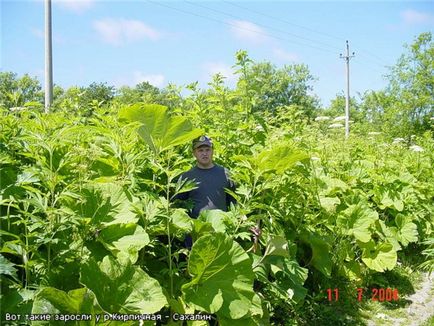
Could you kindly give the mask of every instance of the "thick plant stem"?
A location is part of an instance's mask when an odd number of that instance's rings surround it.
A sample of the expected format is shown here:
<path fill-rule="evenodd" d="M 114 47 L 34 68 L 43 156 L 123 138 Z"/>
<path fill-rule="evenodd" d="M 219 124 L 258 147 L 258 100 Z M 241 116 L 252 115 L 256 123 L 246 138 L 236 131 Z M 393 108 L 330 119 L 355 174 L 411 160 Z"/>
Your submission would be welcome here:
<path fill-rule="evenodd" d="M 171 246 L 172 246 L 171 242 L 170 227 L 170 218 L 168 214 L 167 228 L 168 244 L 168 260 L 169 268 L 170 288 L 170 297 L 173 298 L 173 275 L 172 256 L 172 250 Z M 168 209 L 167 212 L 168 213 L 169 213 Z"/>
<path fill-rule="evenodd" d="M 172 241 L 170 231 L 170 224 L 171 220 L 170 211 L 170 184 L 171 180 L 168 174 L 167 178 L 166 193 L 166 208 L 167 226 L 168 248 L 168 260 L 169 267 L 170 289 L 170 297 L 172 298 L 174 297 L 173 288 L 173 271 L 172 250 Z M 169 157 L 168 165 L 168 169 L 170 172 L 170 159 Z"/>
<path fill-rule="evenodd" d="M 28 232 L 27 225 L 27 221 L 25 221 L 25 240 L 26 244 L 25 249 L 25 253 L 23 253 L 23 260 L 25 271 L 26 282 L 25 283 L 25 288 L 27 289 L 29 285 L 30 281 L 30 275 L 28 263 L 28 250 L 29 244 L 28 239 L 28 235 L 27 230 Z"/>

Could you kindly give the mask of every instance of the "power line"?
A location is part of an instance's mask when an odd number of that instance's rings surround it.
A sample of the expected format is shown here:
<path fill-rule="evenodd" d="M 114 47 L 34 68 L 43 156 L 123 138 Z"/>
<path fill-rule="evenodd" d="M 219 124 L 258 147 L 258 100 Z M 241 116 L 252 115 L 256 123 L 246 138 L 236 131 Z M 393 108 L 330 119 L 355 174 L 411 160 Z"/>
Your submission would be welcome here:
<path fill-rule="evenodd" d="M 319 44 L 321 44 L 334 49 L 338 49 L 338 48 L 329 44 L 316 40 L 308 38 L 292 33 L 266 25 L 258 23 L 255 22 L 254 24 L 277 32 L 282 34 L 287 35 L 301 39 L 307 41 L 313 42 Z M 190 1 L 183 1 L 193 6 L 204 8 L 208 10 L 228 16 L 240 20 L 238 19 L 243 19 L 241 18 L 232 14 L 216 9 L 200 4 L 194 3 Z"/>
<path fill-rule="evenodd" d="M 286 24 L 300 28 L 310 32 L 329 37 L 340 41 L 344 40 L 343 38 L 316 30 L 311 28 L 288 21 L 279 17 L 263 13 L 240 5 L 233 2 L 228 1 L 224 0 L 220 0 L 223 2 L 232 6 L 251 12 L 255 14 L 269 18 L 278 21 L 282 22 Z M 369 51 L 359 48 L 359 50 L 367 54 L 365 57 L 362 52 L 361 56 L 370 59 L 375 58 L 376 62 L 369 60 L 377 65 L 382 66 L 387 65 L 381 58 L 374 54 Z"/>
<path fill-rule="evenodd" d="M 248 31 L 254 33 L 263 35 L 286 42 L 290 42 L 296 44 L 313 48 L 322 51 L 335 53 L 330 50 L 322 47 L 314 46 L 313 45 L 300 42 L 294 40 L 273 35 L 269 33 L 263 32 L 234 24 L 230 22 L 224 21 L 192 12 L 149 0 L 146 1 L 168 8 L 201 18 L 230 26 L 239 29 Z M 335 39 L 342 40 L 341 38 L 330 34 L 321 32 L 301 25 L 295 24 L 281 18 L 256 11 L 237 4 L 226 1 L 222 1 L 236 7 L 252 12 L 256 14 L 294 26 L 322 35 Z M 272 27 L 268 25 L 260 24 L 255 22 L 254 24 L 282 34 L 294 37 L 319 44 L 322 44 L 330 48 L 337 49 L 337 47 L 320 41 L 308 38 Z M 375 65 L 383 67 L 386 65 L 382 59 L 366 50 L 360 49 L 362 57 L 366 59 Z M 237 19 L 242 19 L 242 18 L 226 12 L 200 4 L 194 3 L 190 1 L 184 1 L 193 6 L 199 7 L 221 14 Z M 368 54 L 364 56 L 363 52 Z M 376 62 L 372 59 L 376 59 Z M 377 70 L 372 70 L 377 72 Z"/>
<path fill-rule="evenodd" d="M 267 33 L 253 30 L 253 29 L 246 28 L 240 27 L 234 24 L 210 17 L 209 17 L 195 13 L 185 10 L 171 6 L 158 2 L 157 2 L 150 0 L 145 0 L 148 2 L 154 4 L 171 9 L 177 11 L 187 14 L 191 15 L 216 22 L 220 24 L 225 24 L 234 27 L 252 32 L 259 34 L 265 35 L 271 37 L 273 37 L 277 39 L 284 40 L 283 38 L 276 37 Z"/>
<path fill-rule="evenodd" d="M 329 37 L 341 41 L 344 39 L 340 37 L 339 37 L 326 33 L 315 30 L 298 24 L 293 23 L 279 17 L 274 16 L 257 11 L 234 3 L 229 1 L 224 0 L 220 0 L 223 2 L 247 11 L 275 20 L 285 23 L 289 25 L 295 26 L 302 29 L 315 33 Z"/>
<path fill-rule="evenodd" d="M 161 3 L 150 0 L 145 0 L 150 3 L 151 3 L 177 11 L 181 12 L 208 20 L 216 22 L 220 24 L 224 24 L 235 28 L 248 31 L 254 33 L 267 36 L 276 39 L 283 41 L 292 43 L 313 48 L 322 51 L 333 53 L 335 53 L 334 51 L 322 48 L 307 44 L 299 42 L 285 38 L 273 35 L 269 33 L 247 28 L 248 27 L 242 27 L 236 24 L 229 22 L 224 21 L 210 17 L 202 15 L 178 8 Z"/>
<path fill-rule="evenodd" d="M 190 15 L 221 24 L 227 25 L 240 30 L 244 30 L 253 33 L 266 36 L 275 39 L 316 49 L 316 50 L 335 53 L 337 53 L 331 50 L 295 41 L 286 37 L 277 36 L 263 31 L 242 26 L 226 21 L 187 10 L 178 8 L 167 4 L 150 0 L 146 0 L 147 2 L 176 11 L 181 12 L 185 14 Z M 261 13 L 239 5 L 227 1 L 221 0 L 224 2 L 232 5 L 258 14 L 259 15 L 283 22 L 287 24 L 299 27 L 312 32 L 336 39 L 341 40 L 341 38 L 303 26 L 295 24 L 271 15 Z M 240 18 L 232 14 L 200 4 L 193 3 L 190 1 L 184 1 L 193 6 L 200 7 L 221 14 L 238 19 Z M 286 35 L 290 35 L 309 41 L 313 41 L 317 43 L 321 43 L 317 41 L 284 31 L 265 25 L 254 23 L 255 25 L 264 27 Z M 360 50 L 369 54 L 370 54 L 371 58 L 375 58 L 379 61 L 383 61 L 380 58 L 367 51 Z M 328 47 L 336 48 L 328 44 L 324 43 Z M 361 57 L 370 58 L 362 54 Z M 371 69 L 378 73 L 380 72 L 375 69 Z M 370 69 L 369 65 L 363 67 Z M 378 65 L 381 66 L 378 62 L 374 62 Z M 349 94 L 349 89 L 346 93 Z"/>
<path fill-rule="evenodd" d="M 387 65 L 383 60 L 383 59 L 376 55 L 366 50 L 362 49 L 359 48 L 359 51 L 361 51 L 365 53 L 366 54 L 365 56 L 362 52 L 361 55 L 361 56 L 369 60 L 373 63 L 375 64 L 383 67 Z M 371 59 L 375 59 L 375 61 L 373 60 Z"/>

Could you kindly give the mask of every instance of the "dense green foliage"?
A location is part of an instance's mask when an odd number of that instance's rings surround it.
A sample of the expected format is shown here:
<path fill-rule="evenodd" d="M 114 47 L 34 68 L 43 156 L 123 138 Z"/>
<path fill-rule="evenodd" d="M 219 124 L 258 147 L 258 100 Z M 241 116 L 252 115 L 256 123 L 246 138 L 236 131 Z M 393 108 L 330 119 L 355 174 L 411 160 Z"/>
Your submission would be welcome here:
<path fill-rule="evenodd" d="M 251 62 L 245 52 L 238 52 L 236 66 L 240 82 L 235 90 L 227 89 L 221 76 L 216 75 L 207 90 L 200 90 L 196 84 L 189 85 L 190 95 L 182 97 L 174 85 L 160 91 L 145 83 L 116 97 L 109 86 L 93 84 L 86 96 L 74 88 L 64 93 L 48 115 L 39 106 L 25 107 L 21 101 L 12 104 L 23 108 L 11 110 L 5 99 L 0 110 L 0 258 L 2 320 L 5 313 L 99 314 L 108 313 L 138 314 L 209 313 L 222 325 L 274 325 L 309 324 L 307 312 L 311 303 L 328 303 L 326 289 L 346 283 L 355 288 L 366 288 L 388 271 L 393 271 L 409 255 L 425 254 L 428 258 L 421 268 L 432 269 L 432 245 L 434 221 L 434 188 L 432 122 L 432 98 L 419 99 L 417 112 L 402 113 L 398 122 L 388 110 L 368 111 L 362 103 L 349 138 L 345 141 L 342 128 L 329 128 L 329 117 L 315 119 L 317 101 L 308 95 L 310 75 L 305 66 L 287 67 L 280 70 L 269 64 Z M 238 203 L 227 212 L 205 211 L 194 221 L 173 199 L 176 194 L 191 189 L 192 185 L 178 181 L 178 176 L 193 164 L 189 142 L 203 132 L 215 139 L 215 161 L 229 168 L 238 186 L 234 195 Z M 396 99 L 386 92 L 365 96 L 370 101 L 383 99 L 382 104 L 395 111 L 405 85 L 396 90 L 397 74 L 389 90 Z M 420 51 L 433 51 L 428 34 L 421 36 L 413 47 Z M 369 132 L 380 125 L 379 121 L 399 123 L 389 132 Z M 191 252 L 182 246 L 186 232 L 195 240 Z M 428 77 L 419 83 L 433 83 Z M 396 134 L 409 137 L 394 140 Z"/>
<path fill-rule="evenodd" d="M 41 90 L 42 88 L 38 80 L 27 75 L 17 79 L 16 74 L 9 72 L 0 72 L 0 106 L 7 108 L 19 107 L 24 105 L 27 103 L 36 101 L 37 102 L 42 102 L 43 98 L 43 93 Z"/>

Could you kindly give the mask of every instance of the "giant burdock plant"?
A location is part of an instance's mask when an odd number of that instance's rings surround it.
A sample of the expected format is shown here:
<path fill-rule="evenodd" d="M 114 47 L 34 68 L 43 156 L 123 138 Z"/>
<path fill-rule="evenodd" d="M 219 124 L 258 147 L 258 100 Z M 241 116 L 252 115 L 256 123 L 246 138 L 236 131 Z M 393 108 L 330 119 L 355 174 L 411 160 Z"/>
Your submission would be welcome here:
<path fill-rule="evenodd" d="M 177 210 L 171 207 L 171 197 L 184 190 L 173 181 L 183 170 L 179 168 L 184 161 L 172 151 L 174 147 L 191 141 L 202 134 L 201 129 L 195 129 L 187 118 L 175 115 L 170 115 L 166 107 L 154 104 L 151 105 L 139 103 L 131 106 L 125 107 L 120 111 L 119 115 L 120 119 L 133 123 L 138 127 L 137 131 L 142 140 L 147 144 L 151 151 L 150 161 L 153 167 L 154 172 L 152 184 L 157 187 L 156 192 L 162 194 L 158 200 L 162 209 L 159 215 L 163 222 L 168 242 L 166 246 L 169 278 L 169 291 L 170 297 L 174 298 L 174 279 L 176 271 L 174 267 L 174 255 L 172 245 L 174 238 L 174 230 L 181 227 L 185 233 L 191 231 L 191 224 L 186 213 L 182 214 Z M 164 185 L 158 185 L 155 180 L 158 175 L 167 181 Z"/>

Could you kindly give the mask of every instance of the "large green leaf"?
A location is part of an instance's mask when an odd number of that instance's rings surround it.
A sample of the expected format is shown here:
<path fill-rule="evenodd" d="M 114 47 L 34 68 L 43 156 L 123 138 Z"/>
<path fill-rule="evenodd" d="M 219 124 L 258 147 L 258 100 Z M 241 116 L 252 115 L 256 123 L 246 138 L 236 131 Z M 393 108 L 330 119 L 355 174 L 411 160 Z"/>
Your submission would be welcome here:
<path fill-rule="evenodd" d="M 398 251 L 402 249 L 402 248 L 397 238 L 397 228 L 395 227 L 391 227 L 387 226 L 385 222 L 380 219 L 376 221 L 376 229 L 377 233 L 382 241 L 392 244 L 395 251 Z"/>
<path fill-rule="evenodd" d="M 79 202 L 74 199 L 71 203 L 66 203 L 78 216 L 90 220 L 92 224 L 99 226 L 108 226 L 113 224 L 128 223 L 136 223 L 139 219 L 133 211 L 134 198 L 127 193 L 121 186 L 114 183 L 92 183 L 87 185 L 81 190 Z"/>
<path fill-rule="evenodd" d="M 343 272 L 346 277 L 351 280 L 356 282 L 360 282 L 362 274 L 361 269 L 361 264 L 357 261 L 352 260 L 352 261 L 345 262 L 347 261 L 342 262 L 338 268 Z"/>
<path fill-rule="evenodd" d="M 301 235 L 302 241 L 311 247 L 312 252 L 311 263 L 314 267 L 322 273 L 327 276 L 331 276 L 332 262 L 329 253 L 330 244 L 320 236 L 312 232 L 304 231 Z"/>
<path fill-rule="evenodd" d="M 95 295 L 87 288 L 76 289 L 68 292 L 64 292 L 55 288 L 48 287 L 40 290 L 35 299 L 31 313 L 35 315 L 42 314 L 51 314 L 51 321 L 33 321 L 31 325 L 99 325 L 106 326 L 122 325 L 129 326 L 138 324 L 132 320 L 120 321 L 105 319 L 108 315 L 98 304 L 95 299 Z"/>
<path fill-rule="evenodd" d="M 98 183 L 93 186 L 100 191 L 106 203 L 109 203 L 110 209 L 109 213 L 107 217 L 101 219 L 104 225 L 116 224 L 121 223 L 134 223 L 138 221 L 138 217 L 136 215 L 133 211 L 133 204 L 135 200 L 123 187 L 117 184 L 113 183 Z"/>
<path fill-rule="evenodd" d="M 66 324 L 95 325 L 96 321 L 95 314 L 101 314 L 102 312 L 101 308 L 94 304 L 94 295 L 86 288 L 72 290 L 67 293 L 52 287 L 47 287 L 42 289 L 36 294 L 32 310 L 32 314 L 45 314 L 58 315 L 58 318 L 65 318 L 72 315 L 90 314 L 92 317 L 90 321 L 71 322 L 72 321 L 66 322 Z M 49 324 L 65 325 L 65 321 L 59 320 L 57 322 L 53 319 Z"/>
<path fill-rule="evenodd" d="M 191 282 L 183 285 L 182 290 L 186 303 L 193 305 L 198 309 L 204 311 L 217 314 L 228 318 L 237 319 L 253 314 L 254 300 L 255 293 L 253 289 L 254 274 L 252 270 L 252 264 L 251 260 L 244 250 L 235 242 L 230 238 L 221 233 L 208 234 L 198 239 L 193 246 L 190 256 L 188 268 L 192 278 Z"/>
<path fill-rule="evenodd" d="M 371 240 L 372 231 L 371 230 L 371 226 L 373 226 L 378 219 L 378 213 L 364 205 L 359 204 L 355 205 L 351 205 L 340 214 L 337 219 L 337 225 L 340 226 L 343 233 L 348 235 L 352 235 L 359 241 L 363 242 L 367 242 Z"/>
<path fill-rule="evenodd" d="M 374 198 L 378 203 L 378 204 L 381 209 L 392 208 L 400 212 L 404 210 L 404 202 L 401 194 L 400 191 L 398 191 L 389 186 L 380 186 L 375 192 L 376 196 Z"/>
<path fill-rule="evenodd" d="M 308 270 L 300 266 L 297 261 L 287 258 L 275 256 L 270 256 L 266 258 L 265 263 L 270 265 L 275 281 L 271 284 L 273 285 L 272 292 L 283 300 L 291 300 L 297 303 L 304 299 L 307 293 L 307 289 L 302 287 L 308 276 Z"/>
<path fill-rule="evenodd" d="M 120 257 L 126 257 L 133 263 L 137 262 L 139 250 L 146 246 L 150 241 L 147 233 L 146 233 L 140 225 L 129 223 L 131 224 L 113 224 L 102 229 L 97 239 L 102 242 L 104 246 L 116 256 Z"/>
<path fill-rule="evenodd" d="M 267 313 L 263 313 L 263 310 L 261 306 L 261 300 L 259 296 L 255 295 L 253 300 L 254 302 L 251 315 L 244 318 L 238 319 L 229 318 L 222 316 L 217 313 L 218 317 L 218 321 L 220 326 L 260 326 L 269 325 L 269 317 Z"/>
<path fill-rule="evenodd" d="M 204 235 L 208 233 L 213 233 L 216 231 L 215 230 L 211 224 L 212 223 L 207 222 L 204 222 L 198 219 L 192 219 L 193 225 L 193 230 L 192 234 L 194 239 L 197 239 Z"/>
<path fill-rule="evenodd" d="M 307 154 L 294 149 L 292 146 L 284 144 L 285 145 L 277 145 L 272 148 L 268 150 L 263 151 L 254 157 L 254 162 L 259 170 L 263 172 L 270 171 L 274 171 L 280 174 L 289 169 L 293 167 L 297 163 L 310 157 Z"/>
<path fill-rule="evenodd" d="M 164 106 L 156 104 L 151 104 L 137 103 L 132 105 L 122 107 L 119 113 L 119 119 L 124 120 L 128 122 L 137 122 L 142 124 L 146 123 L 149 118 L 149 113 L 154 111 L 161 112 L 160 119 L 164 119 L 164 114 L 168 109 Z M 159 121 L 155 121 L 155 124 L 158 125 Z M 156 116 L 153 117 L 156 118 Z"/>
<path fill-rule="evenodd" d="M 377 245 L 371 240 L 368 244 L 359 245 L 363 248 L 362 260 L 368 268 L 381 272 L 387 270 L 391 270 L 395 267 L 397 260 L 397 253 L 394 248 L 392 244 L 385 242 Z"/>
<path fill-rule="evenodd" d="M 329 196 L 329 197 L 333 196 L 337 193 L 340 192 L 342 193 L 346 191 L 349 187 L 345 182 L 339 179 L 330 177 L 331 176 L 329 176 L 324 175 L 319 178 L 318 179 L 321 190 L 320 192 L 325 196 Z"/>
<path fill-rule="evenodd" d="M 80 282 L 93 291 L 101 307 L 105 310 L 111 313 L 154 313 L 160 310 L 163 306 L 167 304 L 167 300 L 159 283 L 144 272 L 141 268 L 134 266 L 128 261 L 121 262 L 110 256 L 105 256 L 102 262 L 98 262 L 93 259 L 82 265 L 81 269 Z"/>
<path fill-rule="evenodd" d="M 0 274 L 10 275 L 11 276 L 16 279 L 17 277 L 17 269 L 13 266 L 16 265 L 12 263 L 2 255 L 0 253 Z"/>
<path fill-rule="evenodd" d="M 403 246 L 407 246 L 410 242 L 416 242 L 418 239 L 418 235 L 417 226 L 415 223 L 411 222 L 411 219 L 407 216 L 401 215 L 403 214 L 398 214 L 395 218 L 395 223 L 397 226 L 397 238 L 398 240 Z"/>
<path fill-rule="evenodd" d="M 205 210 L 200 213 L 198 220 L 210 223 L 216 232 L 218 232 L 225 233 L 227 228 L 226 224 L 229 223 L 228 213 L 220 210 Z"/>
<path fill-rule="evenodd" d="M 17 289 L 15 285 L 8 285 L 8 283 L 12 283 L 0 276 L 1 286 L 1 292 L 0 302 L 2 313 L 2 318 L 4 318 L 4 312 L 7 312 L 15 314 L 20 314 L 22 315 L 31 313 L 34 299 L 34 293 L 35 291 L 23 288 Z"/>
<path fill-rule="evenodd" d="M 274 236 L 268 240 L 264 255 L 264 256 L 268 255 L 273 256 L 280 256 L 284 257 L 289 258 L 290 254 L 289 251 L 288 240 L 281 236 Z"/>
<path fill-rule="evenodd" d="M 192 218 L 189 217 L 185 210 L 181 209 L 174 209 L 172 214 L 170 217 L 170 231 L 177 234 L 182 236 L 186 233 L 190 233 L 193 229 L 193 222 Z"/>
<path fill-rule="evenodd" d="M 326 211 L 330 213 L 334 213 L 336 210 L 336 206 L 340 204 L 340 199 L 337 197 L 326 197 L 320 196 L 320 203 L 321 207 L 325 209 Z"/>
<path fill-rule="evenodd" d="M 114 157 L 110 157 L 104 158 L 105 157 L 100 157 L 95 160 L 92 164 L 91 169 L 96 172 L 97 176 L 98 176 L 97 180 L 100 180 L 104 175 L 104 177 L 113 176 L 117 176 L 120 174 L 119 167 L 120 169 L 120 164 L 118 159 Z"/>
<path fill-rule="evenodd" d="M 130 121 L 137 121 L 141 123 L 141 125 L 138 130 L 139 134 L 150 147 L 154 153 L 158 153 L 172 147 L 186 143 L 201 135 L 202 131 L 198 129 L 193 129 L 191 122 L 187 118 L 179 116 L 170 116 L 167 111 L 167 107 L 154 104 L 143 104 L 139 103 L 125 108 L 120 113 L 121 117 Z"/>

